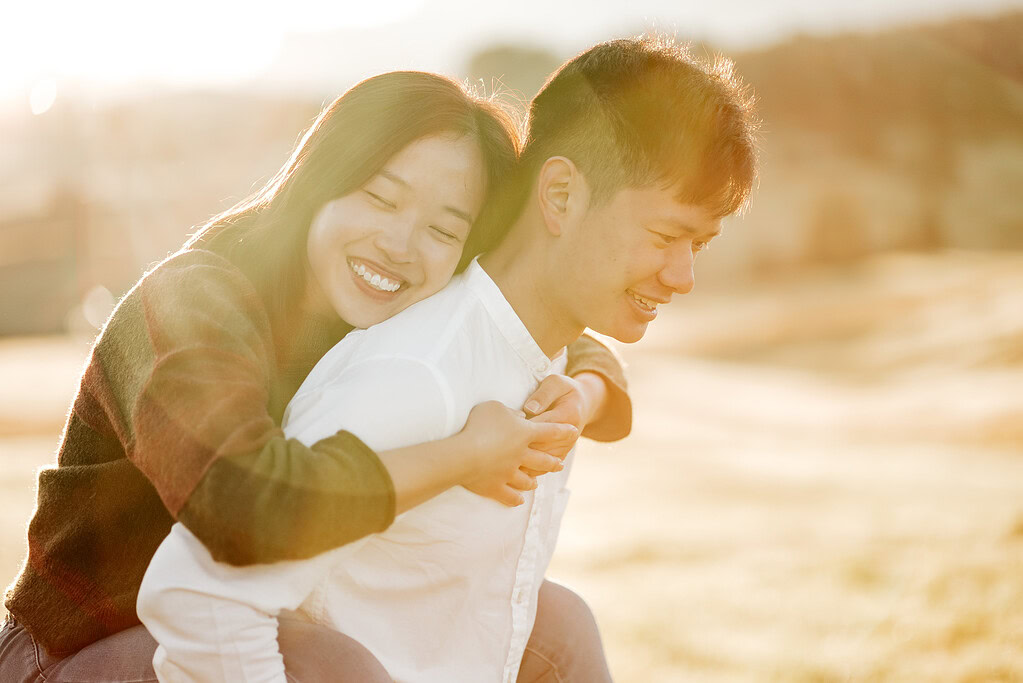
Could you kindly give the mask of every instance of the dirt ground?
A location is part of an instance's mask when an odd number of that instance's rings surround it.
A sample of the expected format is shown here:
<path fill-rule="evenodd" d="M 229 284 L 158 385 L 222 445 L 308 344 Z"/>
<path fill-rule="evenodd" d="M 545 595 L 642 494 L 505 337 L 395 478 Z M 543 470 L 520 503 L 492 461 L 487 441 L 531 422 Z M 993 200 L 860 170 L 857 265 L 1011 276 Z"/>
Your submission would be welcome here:
<path fill-rule="evenodd" d="M 642 342 L 621 350 L 628 363 L 636 416 L 632 436 L 617 444 L 582 443 L 572 475 L 573 494 L 550 576 L 581 592 L 597 614 L 613 674 L 618 681 L 1023 681 L 1023 255 L 941 253 L 888 255 L 848 267 L 799 272 L 751 285 L 699 290 L 659 316 Z M 13 578 L 24 555 L 24 529 L 34 502 L 34 471 L 49 463 L 88 343 L 64 338 L 0 340 L 0 580 Z"/>

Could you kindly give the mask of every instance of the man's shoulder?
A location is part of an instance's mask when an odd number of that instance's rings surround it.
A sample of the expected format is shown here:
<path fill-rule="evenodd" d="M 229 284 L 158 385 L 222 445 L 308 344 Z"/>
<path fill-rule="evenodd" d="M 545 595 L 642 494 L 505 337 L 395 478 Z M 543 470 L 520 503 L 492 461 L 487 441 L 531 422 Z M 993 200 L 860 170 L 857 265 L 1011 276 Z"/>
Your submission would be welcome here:
<path fill-rule="evenodd" d="M 373 434 L 374 447 L 406 434 L 410 412 L 418 424 L 430 424 L 430 439 L 451 433 L 459 388 L 464 386 L 473 369 L 471 355 L 465 353 L 467 340 L 471 340 L 475 326 L 471 321 L 481 305 L 470 292 L 453 283 L 440 292 L 369 328 L 351 332 L 323 356 L 306 378 L 290 404 L 285 422 L 285 434 L 303 439 L 323 437 L 317 429 L 325 412 L 331 415 L 330 428 L 336 431 L 338 424 L 358 434 Z M 401 428 L 394 424 L 395 414 L 404 416 Z M 379 412 L 379 405 L 388 405 L 390 410 Z M 347 422 L 354 415 L 358 415 L 357 424 Z M 363 410 L 372 407 L 372 413 L 367 415 Z M 334 420 L 343 411 L 344 419 Z"/>
<path fill-rule="evenodd" d="M 460 346 L 463 340 L 472 338 L 480 325 L 486 319 L 486 311 L 478 297 L 470 288 L 466 287 L 460 278 L 456 278 L 439 292 L 411 306 L 385 321 L 357 333 L 362 349 L 359 355 L 404 355 L 427 359 L 442 356 Z"/>

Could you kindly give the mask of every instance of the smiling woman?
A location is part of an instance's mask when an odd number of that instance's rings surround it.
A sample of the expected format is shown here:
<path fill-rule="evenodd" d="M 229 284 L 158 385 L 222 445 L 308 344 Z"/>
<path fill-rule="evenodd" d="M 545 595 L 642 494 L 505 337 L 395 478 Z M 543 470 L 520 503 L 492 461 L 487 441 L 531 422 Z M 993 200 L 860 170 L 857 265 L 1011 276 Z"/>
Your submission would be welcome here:
<path fill-rule="evenodd" d="M 479 147 L 470 137 L 432 136 L 421 138 L 397 153 L 361 190 L 328 202 L 314 217 L 309 231 L 308 256 L 311 267 L 310 308 L 333 309 L 346 321 L 362 329 L 388 318 L 408 305 L 438 291 L 447 283 L 461 258 L 464 245 L 483 200 L 486 179 Z"/>
<path fill-rule="evenodd" d="M 583 429 L 604 441 L 627 434 L 631 415 L 620 366 L 609 351 L 590 339 L 570 347 L 568 373 L 579 379 L 541 384 L 533 396 L 543 409 L 557 402 L 563 420 L 529 421 L 518 411 L 493 402 L 475 406 L 460 432 L 440 440 L 376 452 L 345 430 L 308 444 L 285 436 L 280 426 L 286 406 L 314 364 L 354 326 L 371 326 L 442 289 L 456 270 L 501 237 L 495 223 L 471 225 L 489 193 L 516 162 L 518 141 L 511 119 L 494 104 L 451 79 L 420 72 L 394 72 L 366 79 L 322 111 L 284 167 L 259 192 L 200 228 L 181 250 L 148 272 L 117 305 L 95 342 L 59 446 L 58 465 L 39 474 L 38 502 L 28 533 L 29 557 L 5 600 L 10 616 L 0 636 L 0 681 L 151 680 L 155 643 L 136 615 L 136 599 L 145 569 L 175 520 L 182 522 L 216 559 L 239 566 L 309 557 L 386 529 L 399 514 L 457 485 L 508 506 L 518 506 L 541 474 L 562 469 L 560 457 Z M 322 667 L 333 676 L 352 671 L 351 680 L 390 680 L 365 648 L 329 628 L 282 625 L 280 640 L 286 665 L 294 672 Z M 584 626 L 589 609 L 569 592 L 547 591 L 558 598 L 549 613 L 579 612 Z M 541 620 L 533 636 L 590 643 L 596 632 L 550 634 Z"/>
<path fill-rule="evenodd" d="M 368 327 L 439 290 L 457 270 L 501 238 L 495 220 L 471 226 L 482 205 L 485 193 L 497 188 L 517 160 L 518 137 L 511 117 L 497 105 L 468 94 L 463 86 L 446 78 L 419 72 L 391 72 L 362 81 L 323 111 L 289 161 L 258 193 L 204 226 L 187 245 L 220 253 L 239 265 L 266 298 L 271 319 L 282 322 L 301 314 L 337 316 L 353 327 Z M 399 286 L 393 293 L 373 284 L 374 274 Z M 274 327 L 290 337 L 289 325 Z"/>

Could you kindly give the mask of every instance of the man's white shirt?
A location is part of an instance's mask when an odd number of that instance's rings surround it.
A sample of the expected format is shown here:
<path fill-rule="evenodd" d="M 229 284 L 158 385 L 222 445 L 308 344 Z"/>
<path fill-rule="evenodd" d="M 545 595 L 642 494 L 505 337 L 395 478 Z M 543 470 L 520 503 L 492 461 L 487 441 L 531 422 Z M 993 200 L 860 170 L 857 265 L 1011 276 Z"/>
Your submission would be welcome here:
<path fill-rule="evenodd" d="M 144 577 L 138 603 L 140 618 L 160 644 L 153 662 L 160 680 L 212 680 L 285 681 L 284 668 L 277 644 L 277 613 L 296 609 L 313 621 L 336 628 L 371 650 L 396 681 L 514 681 L 536 614 L 538 592 L 553 552 L 569 492 L 565 487 L 572 458 L 570 452 L 563 471 L 542 476 L 521 507 L 510 508 L 458 486 L 397 517 L 388 529 L 308 560 L 244 567 L 216 563 L 199 540 L 178 522 L 159 548 Z M 476 262 L 436 295 L 371 328 L 350 333 L 318 362 L 294 397 L 285 416 L 284 433 L 309 445 L 344 428 L 379 452 L 442 438 L 459 432 L 474 405 L 492 399 L 518 409 L 545 376 L 565 370 L 564 351 L 553 362 L 546 357 L 487 273 Z"/>

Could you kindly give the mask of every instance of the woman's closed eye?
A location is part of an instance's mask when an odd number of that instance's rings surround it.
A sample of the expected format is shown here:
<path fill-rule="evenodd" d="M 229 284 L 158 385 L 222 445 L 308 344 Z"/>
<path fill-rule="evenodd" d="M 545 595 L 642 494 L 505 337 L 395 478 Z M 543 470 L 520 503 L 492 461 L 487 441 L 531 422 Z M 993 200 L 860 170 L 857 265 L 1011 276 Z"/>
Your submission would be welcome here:
<path fill-rule="evenodd" d="M 457 242 L 461 241 L 458 235 L 451 231 L 440 226 L 434 225 L 429 225 L 430 228 L 436 236 L 443 240 L 453 242 Z"/>
<path fill-rule="evenodd" d="M 652 231 L 653 233 L 662 245 L 669 245 L 675 242 L 678 238 L 675 236 L 655 231 Z"/>
<path fill-rule="evenodd" d="M 397 208 L 396 202 L 388 199 L 381 195 L 369 190 L 363 190 L 374 204 L 382 208 L 393 209 Z"/>

